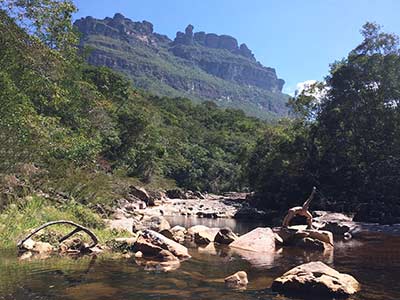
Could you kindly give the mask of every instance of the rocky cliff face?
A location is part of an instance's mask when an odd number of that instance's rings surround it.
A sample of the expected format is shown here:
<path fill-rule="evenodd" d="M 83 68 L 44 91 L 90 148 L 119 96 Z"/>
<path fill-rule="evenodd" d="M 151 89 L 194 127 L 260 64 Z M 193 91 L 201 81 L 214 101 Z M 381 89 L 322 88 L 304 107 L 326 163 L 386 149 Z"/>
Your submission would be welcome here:
<path fill-rule="evenodd" d="M 121 14 L 115 14 L 113 18 L 108 17 L 102 20 L 88 17 L 77 20 L 74 25 L 82 33 L 81 46 L 88 46 L 91 50 L 88 60 L 90 64 L 107 66 L 127 74 L 136 86 L 160 95 L 186 97 L 196 100 L 212 100 L 221 106 L 244 109 L 248 114 L 264 118 L 285 115 L 287 111 L 285 104 L 287 96 L 281 93 L 284 81 L 278 78 L 273 68 L 265 67 L 257 62 L 251 50 L 244 44 L 239 44 L 235 38 L 227 35 L 218 35 L 213 33 L 195 32 L 193 25 L 188 25 L 184 32 L 178 32 L 174 40 L 170 40 L 167 36 L 154 32 L 152 23 L 146 21 L 135 22 L 125 17 Z"/>
<path fill-rule="evenodd" d="M 199 32 L 193 33 L 194 26 L 189 24 L 185 29 L 185 33 L 181 32 L 177 32 L 175 39 L 173 43 L 175 45 L 194 45 L 192 44 L 208 47 L 208 48 L 223 49 L 227 50 L 235 54 L 241 55 L 245 57 L 255 61 L 255 57 L 249 48 L 244 43 L 239 46 L 237 41 L 235 38 L 228 35 L 219 35 L 212 33 Z"/>

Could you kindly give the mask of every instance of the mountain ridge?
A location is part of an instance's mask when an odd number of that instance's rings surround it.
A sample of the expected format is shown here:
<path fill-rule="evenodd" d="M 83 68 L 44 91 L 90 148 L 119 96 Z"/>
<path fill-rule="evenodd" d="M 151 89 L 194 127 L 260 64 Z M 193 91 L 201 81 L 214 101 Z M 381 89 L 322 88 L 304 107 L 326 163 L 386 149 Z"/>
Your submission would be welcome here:
<path fill-rule="evenodd" d="M 263 66 L 254 56 L 251 50 L 244 43 L 240 45 L 234 37 L 227 35 L 218 35 L 214 33 L 194 32 L 192 25 L 188 25 L 183 33 L 178 31 L 174 40 L 165 35 L 154 32 L 153 24 L 147 21 L 135 22 L 117 12 L 113 18 L 107 17 L 101 20 L 89 16 L 75 21 L 74 26 L 81 32 L 81 40 L 80 45 L 91 49 L 87 59 L 89 63 L 98 66 L 106 66 L 126 74 L 137 87 L 162 96 L 177 97 L 184 97 L 197 101 L 212 100 L 220 106 L 245 110 L 246 114 L 266 119 L 276 118 L 287 115 L 286 101 L 289 97 L 281 92 L 285 81 L 277 77 L 275 69 Z"/>

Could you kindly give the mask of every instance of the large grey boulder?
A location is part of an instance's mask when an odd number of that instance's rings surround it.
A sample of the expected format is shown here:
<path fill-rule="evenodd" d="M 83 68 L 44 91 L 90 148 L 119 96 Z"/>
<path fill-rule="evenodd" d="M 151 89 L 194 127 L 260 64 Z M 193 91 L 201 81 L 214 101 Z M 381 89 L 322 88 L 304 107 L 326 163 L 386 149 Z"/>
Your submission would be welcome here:
<path fill-rule="evenodd" d="M 290 294 L 295 293 L 296 295 L 300 294 L 307 295 L 313 294 L 318 296 L 322 295 L 345 296 L 354 294 L 360 290 L 360 284 L 353 276 L 336 271 L 323 263 L 318 261 L 319 262 L 311 262 L 296 267 L 290 270 L 278 278 L 273 281 L 272 288 L 275 291 Z"/>

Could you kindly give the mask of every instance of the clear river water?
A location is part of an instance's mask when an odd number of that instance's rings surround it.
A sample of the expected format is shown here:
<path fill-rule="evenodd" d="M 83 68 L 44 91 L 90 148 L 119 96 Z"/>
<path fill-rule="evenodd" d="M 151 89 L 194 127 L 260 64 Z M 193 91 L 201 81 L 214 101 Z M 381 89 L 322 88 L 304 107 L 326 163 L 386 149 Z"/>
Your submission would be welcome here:
<path fill-rule="evenodd" d="M 196 248 L 189 248 L 192 258 L 182 263 L 180 268 L 172 272 L 162 273 L 145 271 L 135 263 L 134 258 L 126 259 L 106 256 L 73 258 L 52 257 L 47 259 L 19 260 L 15 251 L 0 250 L 0 299 L 34 300 L 49 299 L 81 300 L 156 299 L 222 299 L 267 299 L 280 300 L 297 298 L 281 296 L 271 291 L 270 287 L 273 280 L 291 268 L 305 262 L 320 260 L 341 272 L 350 273 L 362 283 L 362 292 L 349 298 L 353 300 L 400 300 L 400 237 L 376 233 L 365 234 L 348 242 L 336 241 L 334 250 L 325 253 L 305 251 L 297 249 L 284 249 L 273 255 L 259 255 L 252 257 L 245 257 L 231 252 L 226 248 L 216 248 L 212 246 Z M 260 225 L 256 223 L 246 223 L 228 219 L 201 219 L 176 217 L 170 219 L 171 223 L 188 226 L 201 223 L 213 227 L 231 227 L 235 232 L 244 233 Z M 247 290 L 231 290 L 224 286 L 223 278 L 242 269 L 248 273 L 249 283 Z M 333 299 L 317 296 L 306 299 Z"/>

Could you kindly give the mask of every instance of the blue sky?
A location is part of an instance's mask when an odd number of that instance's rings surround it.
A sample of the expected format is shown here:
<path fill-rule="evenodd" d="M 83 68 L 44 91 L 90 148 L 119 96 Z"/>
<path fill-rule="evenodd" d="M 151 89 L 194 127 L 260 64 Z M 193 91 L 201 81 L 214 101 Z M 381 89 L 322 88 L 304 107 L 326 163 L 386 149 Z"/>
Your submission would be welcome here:
<path fill-rule="evenodd" d="M 155 31 L 174 38 L 177 31 L 183 31 L 188 24 L 194 25 L 196 31 L 203 31 L 231 35 L 238 39 L 239 43 L 246 43 L 261 63 L 276 69 L 278 76 L 286 81 L 284 91 L 288 93 L 294 93 L 297 83 L 309 80 L 322 80 L 329 70 L 329 64 L 343 57 L 361 41 L 359 30 L 366 21 L 374 21 L 382 25 L 385 31 L 400 34 L 400 0 L 196 0 L 73 0 L 80 10 L 74 17 L 79 18 L 89 15 L 99 18 L 114 15 L 117 11 L 136 21 L 146 20 L 153 23 Z"/>

